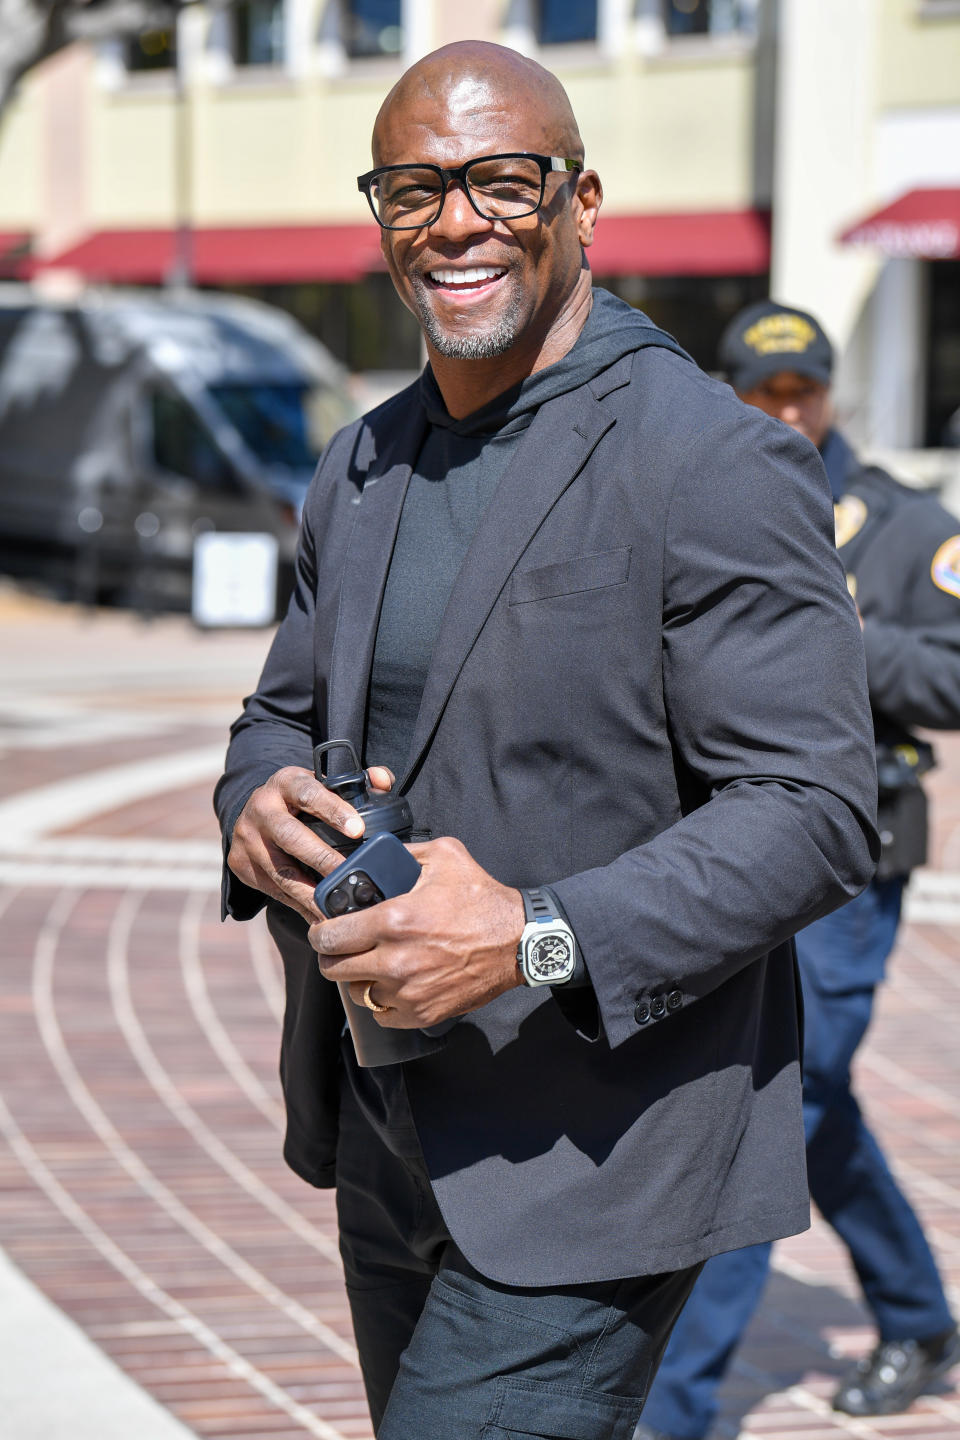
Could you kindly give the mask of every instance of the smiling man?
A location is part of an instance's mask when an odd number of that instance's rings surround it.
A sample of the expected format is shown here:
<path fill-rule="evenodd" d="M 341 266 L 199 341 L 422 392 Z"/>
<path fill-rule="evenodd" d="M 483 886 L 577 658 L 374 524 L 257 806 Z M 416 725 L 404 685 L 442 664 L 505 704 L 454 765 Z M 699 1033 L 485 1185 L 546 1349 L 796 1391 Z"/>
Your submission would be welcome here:
<path fill-rule="evenodd" d="M 242 920 L 263 907 L 284 959 L 288 998 L 282 1045 L 287 1161 L 313 1185 L 335 1185 L 346 1279 L 367 1392 L 379 1440 L 471 1440 L 514 1435 L 629 1440 L 672 1325 L 706 1256 L 807 1225 L 793 932 L 862 889 L 875 861 L 875 776 L 859 626 L 834 548 L 828 488 L 814 448 L 704 376 L 669 336 L 591 282 L 588 258 L 602 195 L 558 80 L 509 49 L 473 42 L 444 47 L 410 69 L 384 101 L 374 129 L 373 168 L 361 177 L 399 296 L 421 322 L 430 360 L 418 382 L 333 438 L 305 505 L 296 591 L 255 692 L 235 726 L 216 802 L 225 836 L 224 910 Z M 379 790 L 395 784 L 412 809 L 420 877 L 409 892 L 325 921 L 314 904 L 314 884 L 343 858 L 304 821 L 325 821 L 328 838 L 357 839 L 364 822 L 311 767 L 314 745 L 347 739 Z"/>
<path fill-rule="evenodd" d="M 598 175 L 583 167 L 583 146 L 567 96 L 554 75 L 511 51 L 481 56 L 487 47 L 475 46 L 472 72 L 447 83 L 443 63 L 424 62 L 406 73 L 383 103 L 373 133 L 374 170 L 357 181 L 383 226 L 383 252 L 400 297 L 421 322 L 435 377 L 454 416 L 473 410 L 567 353 L 585 323 L 591 304 L 590 273 L 582 264 L 583 247 L 590 245 L 602 196 Z M 506 153 L 511 132 L 524 144 L 522 152 Z M 445 113 L 442 131 L 435 126 L 439 100 Z M 457 361 L 478 361 L 466 373 Z M 410 166 L 410 156 L 430 163 Z M 484 157 L 464 166 L 462 157 Z M 503 86 L 512 70 L 512 88 Z"/>

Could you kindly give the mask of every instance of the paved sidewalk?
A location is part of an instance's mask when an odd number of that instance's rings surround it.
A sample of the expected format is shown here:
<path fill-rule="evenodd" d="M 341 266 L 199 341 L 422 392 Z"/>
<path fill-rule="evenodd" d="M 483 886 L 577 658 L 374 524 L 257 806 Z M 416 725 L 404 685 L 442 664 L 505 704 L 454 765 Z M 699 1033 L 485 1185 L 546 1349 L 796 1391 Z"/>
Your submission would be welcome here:
<path fill-rule="evenodd" d="M 82 614 L 0 593 L 0 662 L 7 682 L 0 706 L 0 1226 L 0 1435 L 11 1440 L 183 1440 L 186 1435 L 234 1440 L 371 1440 L 336 1249 L 335 1220 L 330 1193 L 312 1191 L 284 1168 L 280 1155 L 283 1119 L 275 1066 L 283 1000 L 278 963 L 261 923 L 221 925 L 218 908 L 219 845 L 209 800 L 230 720 L 255 678 L 269 638 L 265 633 L 198 634 L 187 621 Z M 858 1075 L 864 1102 L 923 1218 L 955 1292 L 960 1275 L 960 938 L 960 736 L 936 741 L 943 763 L 933 778 L 936 853 L 911 894 L 910 915 Z M 889 1421 L 853 1422 L 830 1412 L 828 1398 L 844 1365 L 872 1341 L 841 1251 L 819 1221 L 810 1233 L 779 1246 L 772 1284 L 725 1390 L 720 1435 L 772 1440 L 943 1440 L 960 1435 L 960 1399 L 950 1386 Z"/>
<path fill-rule="evenodd" d="M 3 1357 L 1 1389 L 4 1434 L 16 1440 L 57 1440 L 60 1436 L 79 1440 L 191 1440 L 191 1433 L 119 1368 L 0 1253 L 0 1353 Z"/>

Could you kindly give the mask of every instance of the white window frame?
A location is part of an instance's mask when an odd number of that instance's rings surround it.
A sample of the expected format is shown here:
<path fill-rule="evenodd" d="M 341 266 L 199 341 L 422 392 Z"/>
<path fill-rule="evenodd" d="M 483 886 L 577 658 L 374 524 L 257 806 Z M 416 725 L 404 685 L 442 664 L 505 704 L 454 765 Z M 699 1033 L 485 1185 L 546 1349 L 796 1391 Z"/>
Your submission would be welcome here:
<path fill-rule="evenodd" d="M 302 73 L 309 65 L 311 0 L 282 0 L 282 58 L 278 63 L 236 64 L 233 47 L 234 35 L 231 7 L 220 5 L 204 10 L 208 23 L 204 39 L 202 59 L 198 56 L 206 81 L 215 85 L 272 82 Z"/>
<path fill-rule="evenodd" d="M 692 59 L 708 56 L 754 49 L 759 29 L 761 0 L 742 0 L 752 11 L 752 22 L 738 29 L 686 34 L 669 34 L 662 0 L 636 0 L 634 28 L 635 45 L 638 52 L 651 58 L 668 55 L 672 58 L 687 56 Z"/>
<path fill-rule="evenodd" d="M 594 40 L 540 45 L 537 38 L 539 21 L 537 0 L 508 0 L 501 30 L 501 42 L 528 56 L 543 54 L 550 57 L 595 59 L 598 53 L 605 58 L 611 58 L 621 53 L 627 41 L 630 25 L 630 11 L 637 0 L 597 0 L 597 34 Z"/>

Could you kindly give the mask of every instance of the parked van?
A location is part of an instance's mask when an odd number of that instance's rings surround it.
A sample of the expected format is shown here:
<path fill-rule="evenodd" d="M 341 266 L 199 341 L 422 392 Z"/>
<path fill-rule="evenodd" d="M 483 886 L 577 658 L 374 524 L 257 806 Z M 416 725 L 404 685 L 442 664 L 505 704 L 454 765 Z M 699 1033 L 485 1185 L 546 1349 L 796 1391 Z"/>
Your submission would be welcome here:
<path fill-rule="evenodd" d="M 149 608 L 189 608 L 194 543 L 208 531 L 267 533 L 276 537 L 279 549 L 278 602 L 285 601 L 303 499 L 323 443 L 352 414 L 343 371 L 326 350 L 287 315 L 254 301 L 207 293 L 123 292 L 91 293 L 65 304 L 42 300 L 26 286 L 0 285 L 0 570 L 53 583 L 59 591 L 86 600 L 109 598 Z"/>

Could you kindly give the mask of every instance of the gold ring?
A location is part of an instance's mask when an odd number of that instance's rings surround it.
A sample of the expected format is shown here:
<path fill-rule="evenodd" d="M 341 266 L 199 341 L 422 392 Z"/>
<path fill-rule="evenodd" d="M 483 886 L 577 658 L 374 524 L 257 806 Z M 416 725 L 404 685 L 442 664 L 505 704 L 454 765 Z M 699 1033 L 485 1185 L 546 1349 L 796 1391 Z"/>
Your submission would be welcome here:
<path fill-rule="evenodd" d="M 374 1001 L 371 994 L 373 982 L 369 982 L 364 988 L 362 998 L 362 1002 L 364 1006 L 374 1013 L 386 1013 L 391 1007 L 379 1004 Z"/>

